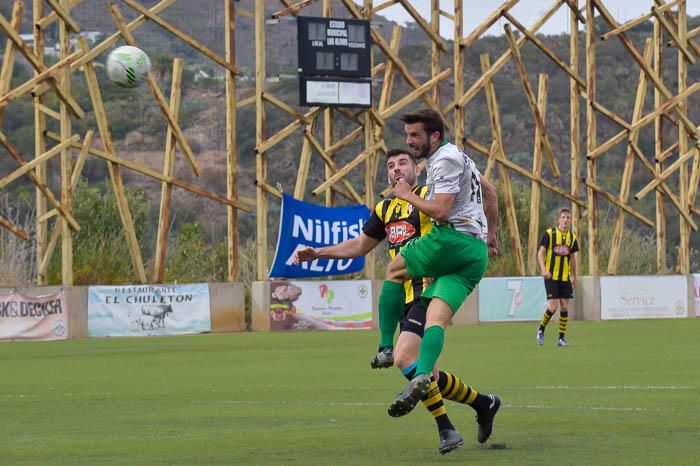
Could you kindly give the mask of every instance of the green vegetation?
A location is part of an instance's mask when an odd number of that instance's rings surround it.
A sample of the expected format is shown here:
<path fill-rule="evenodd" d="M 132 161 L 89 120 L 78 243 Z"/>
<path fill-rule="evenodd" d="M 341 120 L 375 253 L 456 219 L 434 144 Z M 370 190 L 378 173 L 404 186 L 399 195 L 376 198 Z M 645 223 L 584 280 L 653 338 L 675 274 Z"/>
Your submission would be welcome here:
<path fill-rule="evenodd" d="M 396 370 L 372 371 L 368 363 L 376 342 L 376 332 L 255 333 L 174 337 L 93 339 L 53 342 L 7 343 L 0 345 L 0 446 L 3 464 L 120 464 L 378 464 L 588 464 L 593 465 L 696 464 L 700 453 L 697 435 L 700 418 L 697 360 L 700 320 L 574 322 L 570 326 L 570 348 L 558 348 L 550 338 L 541 348 L 534 341 L 535 323 L 495 324 L 448 328 L 448 343 L 440 362 L 443 368 L 456 374 L 482 392 L 497 392 L 504 400 L 492 438 L 484 447 L 477 443 L 473 410 L 447 401 L 448 414 L 465 439 L 464 447 L 444 457 L 437 452 L 438 438 L 434 423 L 421 404 L 409 416 L 397 419 L 386 416 L 387 405 L 406 382 Z M 499 443 L 505 449 L 489 449 Z"/>

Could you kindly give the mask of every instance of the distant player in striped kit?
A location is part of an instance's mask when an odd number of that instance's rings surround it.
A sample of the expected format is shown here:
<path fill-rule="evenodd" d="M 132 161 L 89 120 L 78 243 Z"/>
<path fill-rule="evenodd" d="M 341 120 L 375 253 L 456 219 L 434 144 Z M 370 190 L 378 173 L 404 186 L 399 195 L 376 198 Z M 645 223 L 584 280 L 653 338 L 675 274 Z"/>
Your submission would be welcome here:
<path fill-rule="evenodd" d="M 577 266 L 575 253 L 579 250 L 576 235 L 570 230 L 571 218 L 571 210 L 564 208 L 560 210 L 557 226 L 547 229 L 541 240 L 538 252 L 538 260 L 543 278 L 547 295 L 547 307 L 537 332 L 536 340 L 539 345 L 543 345 L 545 328 L 558 309 L 560 313 L 558 346 L 569 346 L 565 337 L 568 320 L 568 310 L 569 300 L 573 298 L 573 290 L 575 286 Z"/>

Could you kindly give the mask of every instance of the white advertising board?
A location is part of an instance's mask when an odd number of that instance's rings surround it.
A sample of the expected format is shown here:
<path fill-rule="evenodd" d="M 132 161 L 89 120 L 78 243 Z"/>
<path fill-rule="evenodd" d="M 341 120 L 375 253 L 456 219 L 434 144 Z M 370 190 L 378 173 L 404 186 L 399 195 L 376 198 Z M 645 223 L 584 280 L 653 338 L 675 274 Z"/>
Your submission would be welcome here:
<path fill-rule="evenodd" d="M 600 281 L 601 293 L 601 320 L 628 319 L 687 318 L 688 302 L 688 279 L 684 276 L 622 276 L 618 277 L 601 277 Z"/>

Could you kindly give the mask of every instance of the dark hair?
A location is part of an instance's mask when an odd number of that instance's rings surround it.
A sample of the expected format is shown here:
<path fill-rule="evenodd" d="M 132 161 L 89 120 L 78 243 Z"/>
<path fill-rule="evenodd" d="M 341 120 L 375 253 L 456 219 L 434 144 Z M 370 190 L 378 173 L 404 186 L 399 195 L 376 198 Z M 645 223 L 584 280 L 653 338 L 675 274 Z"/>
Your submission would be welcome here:
<path fill-rule="evenodd" d="M 429 135 L 436 131 L 439 132 L 441 141 L 444 137 L 444 123 L 441 115 L 437 112 L 429 108 L 422 108 L 414 112 L 403 114 L 400 118 L 401 121 L 407 124 L 422 123 L 425 130 Z"/>
<path fill-rule="evenodd" d="M 401 149 L 391 149 L 386 152 L 386 156 L 387 162 L 389 158 L 397 156 L 404 154 L 408 156 L 414 166 L 418 165 L 417 164 L 414 155 L 407 150 Z"/>
<path fill-rule="evenodd" d="M 571 215 L 571 210 L 569 208 L 565 207 L 563 208 L 561 208 L 559 212 L 559 216 L 560 216 L 564 213 L 569 213 L 567 214 Z"/>

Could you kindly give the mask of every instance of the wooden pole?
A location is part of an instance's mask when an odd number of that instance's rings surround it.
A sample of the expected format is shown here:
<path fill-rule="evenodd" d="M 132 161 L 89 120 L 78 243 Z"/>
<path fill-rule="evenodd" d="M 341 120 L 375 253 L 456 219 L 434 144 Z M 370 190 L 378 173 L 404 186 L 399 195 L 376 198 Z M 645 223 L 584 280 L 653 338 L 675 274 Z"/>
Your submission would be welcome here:
<path fill-rule="evenodd" d="M 308 138 L 303 138 L 302 146 L 294 193 L 294 197 L 297 199 L 303 200 L 305 195 L 312 152 L 312 146 Z M 306 125 L 304 131 L 312 134 L 315 132 L 318 118 L 316 116 L 311 119 L 310 123 Z M 360 133 L 358 131 L 358 138 Z"/>
<path fill-rule="evenodd" d="M 159 26 L 172 34 L 182 41 L 212 60 L 235 75 L 240 74 L 240 71 L 228 61 L 212 51 L 196 40 L 165 21 L 156 14 L 151 12 L 146 8 L 132 0 L 121 0 L 126 4 L 140 13 Z"/>
<path fill-rule="evenodd" d="M 161 195 L 157 236 L 156 241 L 156 251 L 154 263 L 154 283 L 163 283 L 165 276 L 165 266 L 167 247 L 167 239 L 170 223 L 170 206 L 172 190 L 172 184 L 165 182 L 161 182 Z M 171 90 L 169 106 L 170 113 L 177 122 L 179 115 L 181 92 L 182 72 L 184 67 L 182 59 L 176 58 L 173 63 Z M 174 162 L 176 142 L 171 128 L 169 126 L 166 133 L 163 174 L 168 177 L 172 177 L 174 172 Z"/>
<path fill-rule="evenodd" d="M 71 65 L 74 72 L 88 62 L 92 61 L 101 54 L 105 52 L 122 38 L 122 33 L 119 31 L 110 36 L 94 47 L 84 56 L 79 60 Z M 158 13 L 174 3 L 177 0 L 161 0 L 161 1 L 149 9 L 148 11 L 152 13 Z M 126 29 L 131 32 L 132 32 L 147 21 L 147 18 L 143 15 L 141 15 L 126 25 Z"/>
<path fill-rule="evenodd" d="M 0 97 L 9 91 L 14 67 L 16 52 L 16 47 L 13 41 L 8 38 L 2 62 L 0 65 Z M 14 31 L 19 33 L 24 9 L 24 5 L 22 0 L 16 0 L 13 5 L 12 16 L 10 24 Z M 0 107 L 0 129 L 3 125 L 4 109 Z"/>
<path fill-rule="evenodd" d="M 624 210 L 620 208 L 613 228 L 607 272 L 610 275 L 616 275 L 621 250 L 624 230 L 625 214 Z M 626 153 L 619 198 L 622 203 L 628 203 L 632 180 L 635 158 L 634 153 L 632 148 L 628 146 Z M 641 117 L 644 108 L 647 90 L 647 78 L 643 71 L 640 70 L 632 119 L 633 123 Z M 652 39 L 647 39 L 645 44 L 644 57 L 646 62 L 651 64 L 652 54 Z M 639 130 L 630 133 L 630 140 L 637 144 L 639 137 Z"/>
<path fill-rule="evenodd" d="M 263 98 L 263 94 L 265 90 L 266 65 L 265 42 L 265 0 L 255 0 L 255 40 L 256 62 L 255 80 L 256 98 L 256 145 L 258 149 L 256 153 L 256 220 L 257 280 L 262 281 L 266 280 L 268 265 L 267 257 L 268 241 L 267 235 L 268 207 L 267 192 L 262 188 L 260 183 L 266 183 L 267 177 L 267 162 L 265 152 L 259 149 L 265 140 L 265 108 Z"/>
<path fill-rule="evenodd" d="M 570 125 L 571 173 L 570 178 L 571 192 L 574 197 L 580 198 L 580 142 L 581 137 L 580 132 L 580 89 L 577 82 L 572 78 L 569 79 L 570 101 Z M 570 61 L 569 65 L 572 70 L 579 71 L 579 21 L 586 23 L 578 8 L 578 0 L 567 0 L 570 7 Z M 580 226 L 581 212 L 577 204 L 571 204 L 572 216 L 572 230 L 577 233 L 580 232 Z"/>
<path fill-rule="evenodd" d="M 495 159 L 497 163 L 531 180 L 535 181 L 545 188 L 574 203 L 578 204 L 583 208 L 586 204 L 582 201 L 572 196 L 566 191 L 562 189 L 542 178 L 535 177 L 531 172 L 508 160 L 498 157 L 495 152 L 488 149 L 470 138 L 465 139 L 466 144 L 481 153 L 487 156 Z"/>
<path fill-rule="evenodd" d="M 61 267 L 62 285 L 67 286 L 73 285 L 73 249 L 72 234 L 66 219 L 61 219 Z M 60 162 L 61 184 L 61 203 L 68 212 L 72 212 L 72 199 L 70 193 L 70 184 L 72 169 L 72 149 L 68 146 L 62 150 Z M 60 18 L 59 29 L 60 57 L 63 59 L 70 55 L 70 26 L 57 10 Z M 72 134 L 72 127 L 68 107 L 61 101 L 60 106 L 60 132 L 62 141 L 68 140 Z M 71 96 L 71 73 L 69 67 L 64 67 L 59 73 L 59 86 L 65 95 Z M 68 0 L 61 0 L 60 6 L 68 7 Z"/>
<path fill-rule="evenodd" d="M 587 154 L 595 150 L 597 143 L 596 114 L 592 103 L 596 100 L 596 37 L 594 0 L 586 0 L 586 51 L 587 105 L 586 113 L 587 117 Z M 598 216 L 597 193 L 589 184 L 587 188 L 588 245 L 588 275 L 598 275 Z M 596 163 L 595 159 L 587 158 L 587 182 L 597 184 Z"/>
<path fill-rule="evenodd" d="M 479 79 L 462 95 L 452 104 L 458 107 L 463 107 L 482 89 L 486 81 L 491 78 L 508 62 L 512 55 L 512 50 L 509 48 L 497 59 L 487 73 L 483 73 Z M 556 0 L 553 4 L 537 21 L 530 30 L 531 34 L 535 34 L 546 22 L 550 18 L 558 11 L 562 4 L 561 0 Z M 517 41 L 517 46 L 522 49 L 527 39 L 524 37 L 520 37 Z"/>
<path fill-rule="evenodd" d="M 625 33 L 620 33 L 617 37 L 628 51 L 632 57 L 648 76 L 648 77 L 657 89 L 658 88 L 666 99 L 671 99 L 672 95 L 668 88 L 664 84 L 660 76 L 651 69 L 644 61 L 642 56 L 630 40 Z M 699 138 L 697 129 L 693 122 L 688 118 L 687 114 L 674 107 L 675 112 L 686 129 L 697 139 Z M 594 3 L 601 16 L 613 27 L 618 27 L 619 25 L 600 0 L 587 0 Z"/>
<path fill-rule="evenodd" d="M 124 167 L 142 174 L 161 182 L 166 182 L 190 192 L 212 200 L 224 205 L 229 205 L 250 213 L 253 205 L 252 199 L 240 201 L 228 198 L 206 190 L 176 178 L 164 176 L 161 172 L 146 167 L 137 163 L 120 158 L 106 151 L 91 147 L 88 151 L 89 154 L 96 156 L 108 162 Z M 60 141 L 60 136 L 53 132 L 47 131 L 47 137 Z M 84 145 L 77 143 L 71 145 L 76 149 L 83 149 Z"/>
<path fill-rule="evenodd" d="M 231 199 L 238 199 L 238 170 L 237 133 L 237 100 L 236 75 L 230 68 L 236 69 L 236 44 L 235 40 L 236 22 L 236 13 L 235 2 L 228 0 L 222 0 L 224 4 L 225 18 L 225 60 L 231 66 L 225 71 L 226 99 L 226 138 L 227 156 L 226 160 L 227 168 L 227 197 Z M 239 253 L 238 210 L 227 206 L 227 249 L 228 257 L 227 264 L 228 268 L 227 277 L 228 282 L 234 282 L 238 279 Z"/>
<path fill-rule="evenodd" d="M 47 185 L 38 178 L 34 173 L 34 171 L 26 172 L 28 177 L 46 199 L 50 203 L 57 209 L 59 214 L 66 220 L 73 231 L 80 231 L 80 227 L 69 211 L 65 209 Z M 2 145 L 10 156 L 12 158 L 21 166 L 25 165 L 27 163 L 14 145 L 12 145 L 3 132 L 0 129 L 0 145 Z"/>
<path fill-rule="evenodd" d="M 688 64 L 683 50 L 687 47 L 687 21 L 686 0 L 680 0 L 678 7 L 678 37 L 679 41 L 678 54 L 678 93 L 680 94 L 687 89 Z M 690 229 L 687 223 L 681 217 L 679 225 L 680 235 L 678 253 L 678 273 L 685 275 L 690 274 Z M 679 169 L 680 198 L 685 211 L 689 208 L 689 184 L 687 163 L 683 162 Z M 680 124 L 678 128 L 679 153 L 681 157 L 688 152 L 689 146 L 688 132 L 685 125 Z M 687 99 L 682 99 L 677 108 L 681 114 L 687 114 Z M 657 14 L 657 19 L 662 20 L 661 16 Z"/>
<path fill-rule="evenodd" d="M 532 180 L 531 185 L 531 194 L 527 254 L 527 275 L 537 275 L 537 255 L 539 235 L 539 215 L 541 199 L 541 188 L 539 184 Z M 532 172 L 534 177 L 542 177 L 542 165 L 543 147 L 542 136 L 538 128 L 536 128 L 533 156 L 533 165 Z M 540 73 L 538 85 L 538 108 L 544 119 L 546 117 L 547 103 L 547 92 L 548 76 Z"/>
<path fill-rule="evenodd" d="M 687 209 L 684 209 L 679 198 L 671 190 L 666 182 L 661 182 L 656 189 L 659 190 L 670 200 L 678 212 L 688 223 L 694 231 L 698 231 L 698 226 L 693 220 Z M 654 166 L 648 161 L 646 156 L 636 143 L 630 142 L 629 144 L 635 153 L 635 155 L 641 163 L 644 168 L 654 177 L 655 171 Z"/>
<path fill-rule="evenodd" d="M 554 153 L 545 128 L 544 120 L 538 109 L 535 95 L 532 89 L 517 41 L 510 27 L 507 23 L 504 27 L 510 48 L 512 54 L 516 63 L 516 67 L 519 75 L 536 125 L 539 129 L 542 135 L 545 152 L 555 178 L 559 178 L 560 174 Z"/>
<path fill-rule="evenodd" d="M 462 40 L 463 34 L 463 0 L 454 0 L 454 38 L 453 49 L 454 71 L 454 101 L 456 101 L 464 94 L 464 57 L 463 53 L 464 47 Z M 464 106 L 455 106 L 454 116 L 455 138 L 455 144 L 464 149 Z"/>
<path fill-rule="evenodd" d="M 18 49 L 36 71 L 41 72 L 46 71 L 46 66 L 31 49 L 29 49 L 19 35 L 1 13 L 0 15 L 0 26 L 14 43 Z M 56 93 L 58 98 L 64 103 L 73 114 L 79 118 L 84 118 L 84 112 L 70 95 L 65 94 L 55 79 L 50 79 L 46 81 L 53 89 Z"/>
<path fill-rule="evenodd" d="M 325 108 L 323 112 L 324 124 L 324 149 L 327 151 L 329 147 L 333 145 L 334 141 L 335 125 L 334 112 L 332 108 Z M 331 17 L 333 13 L 332 0 L 323 0 L 322 9 L 322 17 Z M 334 205 L 335 201 L 335 193 L 331 190 L 327 190 L 325 196 L 325 203 L 326 207 L 330 207 Z M 333 173 L 329 166 L 324 166 L 325 175 L 325 179 L 327 179 L 333 175 Z"/>
<path fill-rule="evenodd" d="M 111 161 L 107 166 L 112 184 L 127 244 L 131 257 L 135 275 L 141 283 L 146 283 L 147 279 L 133 223 L 126 196 L 126 192 L 118 165 Z M 111 156 L 116 157 L 116 153 L 99 86 L 93 62 L 87 62 L 83 69 L 99 133 L 106 152 Z M 79 37 L 78 42 L 81 49 L 86 52 L 88 48 L 85 38 Z"/>
<path fill-rule="evenodd" d="M 24 240 L 29 240 L 29 234 L 25 231 L 18 227 L 14 225 L 7 219 L 0 214 L 0 226 L 6 229 L 18 237 Z"/>
<path fill-rule="evenodd" d="M 468 48 L 477 40 L 497 21 L 501 18 L 501 16 L 517 4 L 520 0 L 508 0 L 500 6 L 471 32 L 468 37 L 462 39 L 462 33 L 459 37 L 461 48 Z M 459 17 L 456 12 L 457 9 L 455 4 L 455 22 Z"/>
<path fill-rule="evenodd" d="M 39 220 L 48 210 L 46 197 L 42 195 L 38 187 L 35 191 L 36 220 L 36 250 L 37 272 L 36 281 L 38 286 L 47 285 L 47 277 L 40 267 L 42 257 L 46 254 L 48 243 L 48 222 Z M 44 97 L 36 94 L 33 98 L 34 116 L 34 152 L 35 156 L 46 151 L 46 142 L 44 133 L 46 129 L 46 116 L 39 108 L 44 105 Z M 33 0 L 32 9 L 34 44 L 34 53 L 42 64 L 44 60 L 44 31 L 37 26 L 37 21 L 43 16 L 44 10 L 43 0 Z M 41 164 L 35 170 L 35 175 L 38 181 L 43 184 L 47 184 L 47 169 L 45 164 Z M 41 72 L 35 69 L 35 76 Z"/>
<path fill-rule="evenodd" d="M 505 167 L 501 166 L 498 171 L 505 208 L 505 214 L 511 242 L 512 255 L 517 275 L 525 275 L 525 267 L 519 230 L 515 210 L 515 206 L 509 173 Z M 499 111 L 496 97 L 495 88 L 493 81 L 489 80 L 486 84 L 485 88 L 488 108 L 494 141 L 496 146 L 495 152 L 498 158 L 507 159 L 503 142 Z M 487 71 L 490 65 L 488 54 L 482 54 L 480 57 L 482 71 Z"/>
<path fill-rule="evenodd" d="M 447 52 L 447 48 L 441 48 L 440 44 L 444 44 L 444 40 L 438 43 L 431 35 L 431 75 L 433 78 L 440 73 L 440 56 L 441 50 Z M 440 0 L 431 0 L 431 29 L 436 36 L 439 37 L 440 29 Z M 440 106 L 440 87 L 437 83 L 432 92 L 432 99 L 439 108 Z"/>
<path fill-rule="evenodd" d="M 364 128 L 365 150 L 370 153 L 364 164 L 365 172 L 364 182 L 365 186 L 365 203 L 371 210 L 374 205 L 375 199 L 375 186 L 378 162 L 378 152 L 376 149 L 375 138 L 375 121 L 372 116 L 372 109 L 364 111 Z M 376 279 L 376 251 L 372 250 L 365 258 L 365 277 L 368 279 Z M 371 21 L 373 8 L 373 0 L 364 0 L 363 7 L 364 19 Z M 374 66 L 374 57 L 370 46 L 370 58 L 371 66 Z M 381 144 L 384 145 L 383 139 L 380 139 Z M 376 126 L 384 126 L 383 123 Z"/>
<path fill-rule="evenodd" d="M 381 35 L 374 29 L 370 30 L 372 41 L 379 47 L 389 60 L 393 61 L 396 66 L 398 71 L 402 74 L 408 83 L 415 89 L 419 88 L 420 84 L 403 60 L 397 54 L 392 52 L 389 46 Z M 362 14 L 352 0 L 341 0 L 351 14 L 356 18 L 362 18 Z M 419 94 L 423 101 L 432 109 L 442 114 L 441 109 L 435 105 L 433 101 L 427 96 L 423 94 Z M 444 121 L 446 129 L 450 129 L 451 125 L 448 121 Z"/>
<path fill-rule="evenodd" d="M 146 81 L 159 106 L 163 116 L 172 130 L 181 148 L 192 168 L 194 174 L 199 177 L 200 171 L 199 166 L 185 137 L 180 127 L 168 110 L 168 104 L 152 74 L 149 72 L 147 76 Z M 109 8 L 115 23 L 118 27 L 125 41 L 128 45 L 136 47 L 138 46 L 121 13 L 117 5 L 112 2 Z"/>

